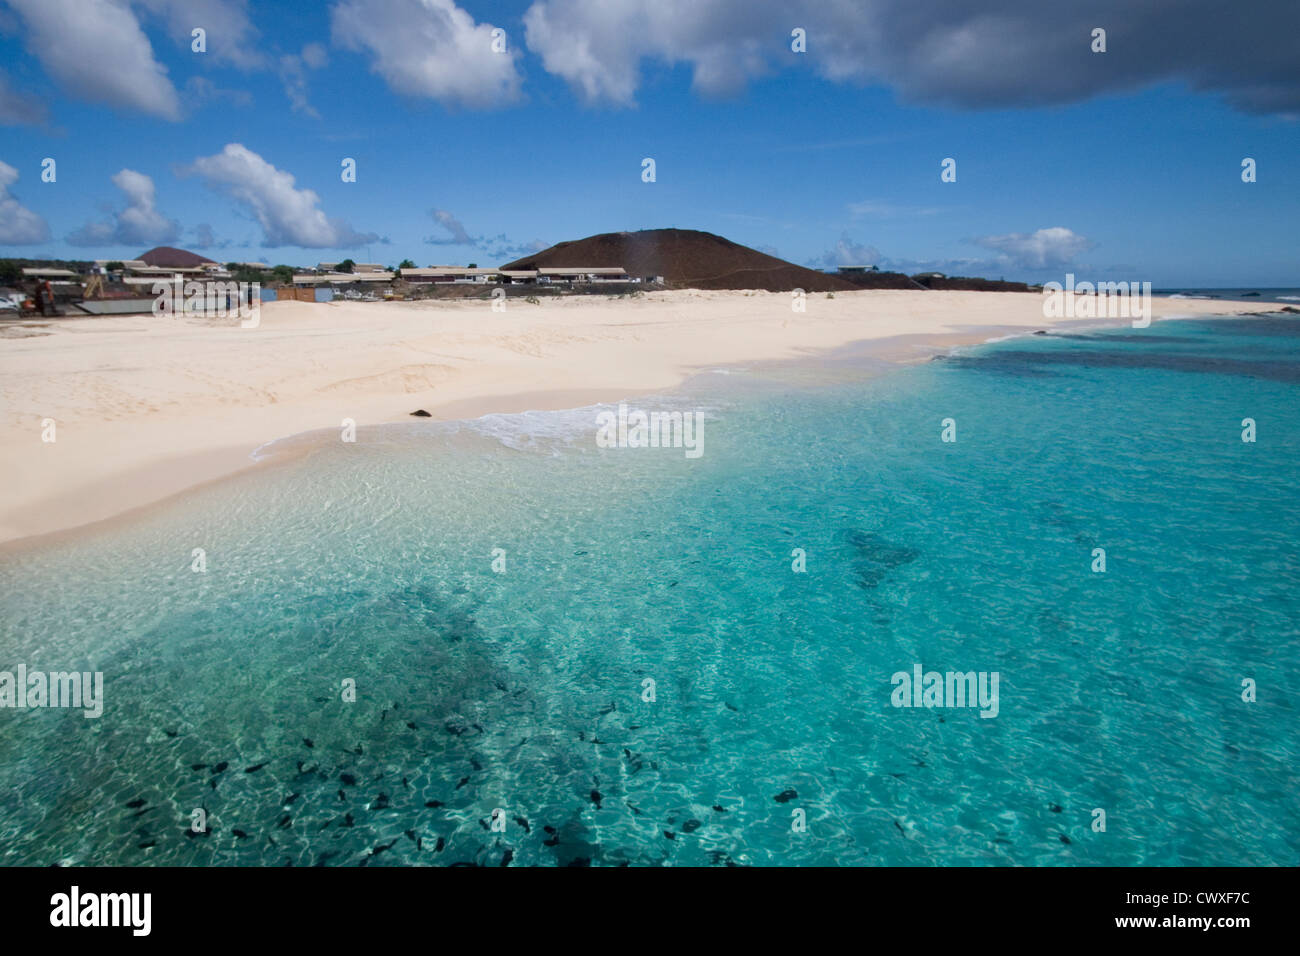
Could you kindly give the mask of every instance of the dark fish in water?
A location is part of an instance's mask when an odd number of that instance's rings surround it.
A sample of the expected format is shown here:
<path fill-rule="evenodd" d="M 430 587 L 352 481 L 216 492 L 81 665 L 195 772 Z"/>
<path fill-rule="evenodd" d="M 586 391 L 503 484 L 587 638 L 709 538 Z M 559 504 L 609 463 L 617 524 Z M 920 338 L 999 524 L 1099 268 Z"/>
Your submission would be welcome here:
<path fill-rule="evenodd" d="M 261 770 L 267 763 L 261 763 L 248 767 L 246 767 L 244 771 L 246 773 L 254 773 Z"/>
<path fill-rule="evenodd" d="M 224 772 L 228 767 L 228 762 L 222 761 L 212 767 L 211 772 L 215 775 Z"/>
<path fill-rule="evenodd" d="M 498 865 L 501 867 L 506 867 L 510 865 L 514 855 L 513 849 L 507 848 L 504 853 L 501 863 Z"/>
<path fill-rule="evenodd" d="M 241 829 L 236 828 L 231 831 L 234 836 L 239 839 L 244 839 L 248 837 L 247 833 Z"/>
<path fill-rule="evenodd" d="M 701 821 L 694 819 L 688 819 L 682 826 L 683 832 L 690 833 L 697 829 L 701 826 Z"/>
<path fill-rule="evenodd" d="M 390 804 L 387 795 L 381 792 L 371 804 L 369 809 L 376 810 L 388 808 Z"/>
<path fill-rule="evenodd" d="M 190 765 L 193 771 L 199 771 L 207 768 L 207 764 L 198 763 Z"/>
<path fill-rule="evenodd" d="M 137 809 L 145 805 L 147 801 L 142 798 L 138 798 L 125 804 L 126 807 L 132 809 Z"/>
<path fill-rule="evenodd" d="M 1069 845 L 1072 841 L 1066 836 L 1062 834 L 1058 837 L 1062 843 Z"/>
<path fill-rule="evenodd" d="M 349 812 L 345 814 L 344 820 L 343 827 L 351 827 L 354 825 L 353 818 L 352 814 Z"/>
<path fill-rule="evenodd" d="M 1052 804 L 1048 807 L 1051 812 L 1058 813 L 1062 812 L 1062 807 L 1056 804 Z"/>
<path fill-rule="evenodd" d="M 435 852 L 441 852 L 445 847 L 445 839 L 442 837 L 438 837 L 435 847 Z"/>
<path fill-rule="evenodd" d="M 303 738 L 302 741 L 305 746 L 310 749 L 314 747 L 314 741 L 309 738 Z"/>
<path fill-rule="evenodd" d="M 289 814 L 285 814 L 276 826 L 282 829 L 290 826 L 292 819 Z"/>
<path fill-rule="evenodd" d="M 284 801 L 284 805 L 291 805 L 301 795 L 295 792 L 289 795 Z"/>
<path fill-rule="evenodd" d="M 469 782 L 470 777 L 462 777 L 458 782 L 455 789 L 459 789 Z"/>
<path fill-rule="evenodd" d="M 878 534 L 850 528 L 845 534 L 846 541 L 856 550 L 858 558 L 857 570 L 859 586 L 865 588 L 875 588 L 891 570 L 916 560 L 920 555 L 920 551 L 904 546 L 895 544 Z"/>
<path fill-rule="evenodd" d="M 382 853 L 392 848 L 396 844 L 397 840 L 396 838 L 388 844 L 374 847 L 371 851 L 372 856 Z"/>
<path fill-rule="evenodd" d="M 342 772 L 344 773 L 340 773 L 340 781 L 346 786 L 352 786 L 356 784 L 356 778 L 350 773 Z"/>
<path fill-rule="evenodd" d="M 595 804 L 598 809 L 601 809 L 602 794 L 597 790 L 592 790 L 590 793 L 590 799 Z"/>
<path fill-rule="evenodd" d="M 165 730 L 165 734 L 170 738 L 176 737 L 179 731 L 175 729 Z"/>
<path fill-rule="evenodd" d="M 515 821 L 526 830 L 526 834 L 531 832 L 529 821 L 525 818 L 521 816 L 515 816 Z"/>
<path fill-rule="evenodd" d="M 668 839 L 674 840 L 676 835 L 673 831 L 663 831 L 664 836 Z"/>
<path fill-rule="evenodd" d="M 429 800 L 431 801 L 426 801 L 425 806 L 429 808 L 438 808 L 444 806 L 443 802 L 435 800 Z"/>
<path fill-rule="evenodd" d="M 725 808 L 720 805 L 713 805 L 712 810 L 716 812 L 722 813 L 729 812 Z"/>
<path fill-rule="evenodd" d="M 774 800 L 779 803 L 786 803 L 793 799 L 797 798 L 797 791 L 793 789 L 786 789 L 779 794 L 774 796 Z"/>
<path fill-rule="evenodd" d="M 157 845 L 155 840 L 148 840 L 138 844 L 138 848 L 143 849 L 151 848 Z"/>
<path fill-rule="evenodd" d="M 407 727 L 412 730 L 416 730 L 417 728 L 416 724 L 412 721 L 407 721 L 406 724 Z"/>

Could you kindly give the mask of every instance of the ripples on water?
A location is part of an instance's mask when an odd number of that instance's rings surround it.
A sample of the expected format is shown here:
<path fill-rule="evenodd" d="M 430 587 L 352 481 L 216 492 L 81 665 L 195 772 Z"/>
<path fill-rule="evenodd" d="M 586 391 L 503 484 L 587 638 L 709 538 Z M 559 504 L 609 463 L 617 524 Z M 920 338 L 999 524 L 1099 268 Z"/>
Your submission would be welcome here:
<path fill-rule="evenodd" d="M 99 721 L 53 710 L 0 712 L 0 859 L 9 864 L 1024 864 L 1296 864 L 1297 720 L 1289 683 L 1296 672 L 1300 569 L 1294 487 L 1300 445 L 1296 322 L 1266 319 L 1163 323 L 1149 331 L 1023 338 L 877 377 L 806 390 L 801 374 L 714 376 L 668 404 L 707 409 L 704 458 L 689 461 L 677 450 L 596 449 L 594 409 L 362 430 L 357 445 L 325 444 L 298 461 L 210 487 L 125 526 L 6 557 L 0 565 L 7 667 L 103 670 L 107 703 Z M 892 708 L 890 676 L 914 666 L 1001 674 L 1000 710 Z M 1244 417 L 1258 420 L 1258 442 L 1239 440 Z M 208 572 L 190 572 L 192 548 L 206 549 Z M 1258 703 L 1241 702 L 1244 677 L 1259 682 Z M 958 442 L 939 442 L 943 418 L 956 420 Z M 1107 573 L 1090 572 L 1095 547 L 1107 550 Z M 205 834 L 188 829 L 195 807 L 208 814 Z M 1093 808 L 1107 810 L 1107 832 L 1092 832 Z M 340 701 L 343 680 L 356 681 L 356 703 Z M 806 574 L 791 571 L 796 548 L 806 553 Z M 504 549 L 505 573 L 491 570 L 495 548 Z"/>

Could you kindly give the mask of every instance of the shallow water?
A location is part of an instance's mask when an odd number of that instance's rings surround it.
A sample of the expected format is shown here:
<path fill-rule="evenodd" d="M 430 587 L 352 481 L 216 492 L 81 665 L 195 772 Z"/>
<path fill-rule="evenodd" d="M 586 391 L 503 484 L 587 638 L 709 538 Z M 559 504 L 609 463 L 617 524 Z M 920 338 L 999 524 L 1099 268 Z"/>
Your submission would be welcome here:
<path fill-rule="evenodd" d="M 1149 329 L 1020 338 L 880 375 L 872 364 L 826 388 L 805 387 L 806 370 L 757 369 L 701 376 L 675 397 L 631 404 L 705 411 L 704 455 L 692 461 L 679 449 L 596 448 L 594 409 L 363 429 L 356 444 L 326 443 L 292 463 L 250 473 L 81 538 L 0 558 L 0 668 L 103 671 L 104 716 L 54 710 L 0 710 L 0 860 L 9 864 L 489 864 L 867 864 L 1293 864 L 1300 862 L 1296 709 L 1290 686 L 1300 660 L 1300 523 L 1293 494 L 1300 448 L 1300 321 L 1263 319 L 1163 322 Z M 999 709 L 892 707 L 892 674 L 924 670 L 998 672 Z M 1257 420 L 1258 441 L 1240 440 L 1245 417 Z M 940 441 L 944 418 L 955 419 L 957 442 Z M 207 571 L 191 571 L 193 548 L 206 550 Z M 1242 701 L 1244 678 L 1258 682 L 1258 701 Z M 190 830 L 193 809 L 206 811 L 208 830 Z M 1094 548 L 1106 549 L 1106 572 L 1092 572 Z M 794 549 L 806 551 L 806 573 L 792 571 Z M 1094 808 L 1106 811 L 1106 832 L 1093 831 Z M 357 701 L 342 701 L 343 681 L 355 681 Z"/>

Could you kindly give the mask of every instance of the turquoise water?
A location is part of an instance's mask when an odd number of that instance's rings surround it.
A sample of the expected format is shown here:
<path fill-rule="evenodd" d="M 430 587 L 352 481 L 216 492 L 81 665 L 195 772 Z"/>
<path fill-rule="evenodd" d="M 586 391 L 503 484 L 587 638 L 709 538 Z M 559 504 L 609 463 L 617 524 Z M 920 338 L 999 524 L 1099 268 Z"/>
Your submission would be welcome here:
<path fill-rule="evenodd" d="M 259 470 L 75 540 L 0 557 L 0 668 L 103 671 L 106 703 L 98 721 L 62 710 L 0 711 L 0 860 L 7 864 L 111 864 L 862 865 L 1009 864 L 1294 865 L 1300 862 L 1300 746 L 1294 689 L 1300 657 L 1300 520 L 1294 493 L 1300 449 L 1300 320 L 1162 322 L 1148 329 L 1018 338 L 883 375 L 866 359 L 704 374 L 676 396 L 632 405 L 706 410 L 704 456 L 689 461 L 680 449 L 597 449 L 594 409 L 362 430 L 357 444 L 327 442 L 295 461 Z M 893 708 L 891 676 L 913 668 L 999 673 L 999 711 L 991 720 L 972 708 Z M 193 809 L 205 809 L 209 830 L 189 831 Z M 957 442 L 940 441 L 942 419 L 956 420 Z M 1258 441 L 1240 440 L 1245 417 L 1257 420 Z M 206 549 L 207 572 L 191 571 L 193 548 Z M 1255 703 L 1241 700 L 1244 678 L 1259 686 Z M 793 549 L 806 551 L 806 573 L 792 571 Z M 493 809 L 504 810 L 505 832 L 489 830 Z M 1106 811 L 1106 832 L 1093 832 L 1094 807 Z M 1097 547 L 1106 549 L 1106 572 L 1091 571 Z M 343 680 L 355 680 L 356 702 L 342 701 Z"/>

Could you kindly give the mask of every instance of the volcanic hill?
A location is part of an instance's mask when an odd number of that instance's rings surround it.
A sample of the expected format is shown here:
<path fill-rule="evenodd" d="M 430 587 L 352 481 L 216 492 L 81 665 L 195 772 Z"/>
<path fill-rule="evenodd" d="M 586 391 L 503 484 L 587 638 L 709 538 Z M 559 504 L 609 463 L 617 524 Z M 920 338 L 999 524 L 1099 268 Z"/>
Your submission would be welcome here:
<path fill-rule="evenodd" d="M 843 279 L 797 265 L 706 232 L 680 229 L 656 229 L 633 232 L 608 233 L 560 243 L 502 266 L 502 270 L 527 270 L 550 267 L 623 267 L 632 277 L 662 276 L 667 287 L 712 290 L 747 290 L 788 291 L 799 288 L 809 292 L 854 290 L 857 286 Z"/>
<path fill-rule="evenodd" d="M 140 254 L 139 259 L 150 266 L 174 268 L 192 268 L 214 261 L 195 253 L 173 247 L 159 246 Z"/>

